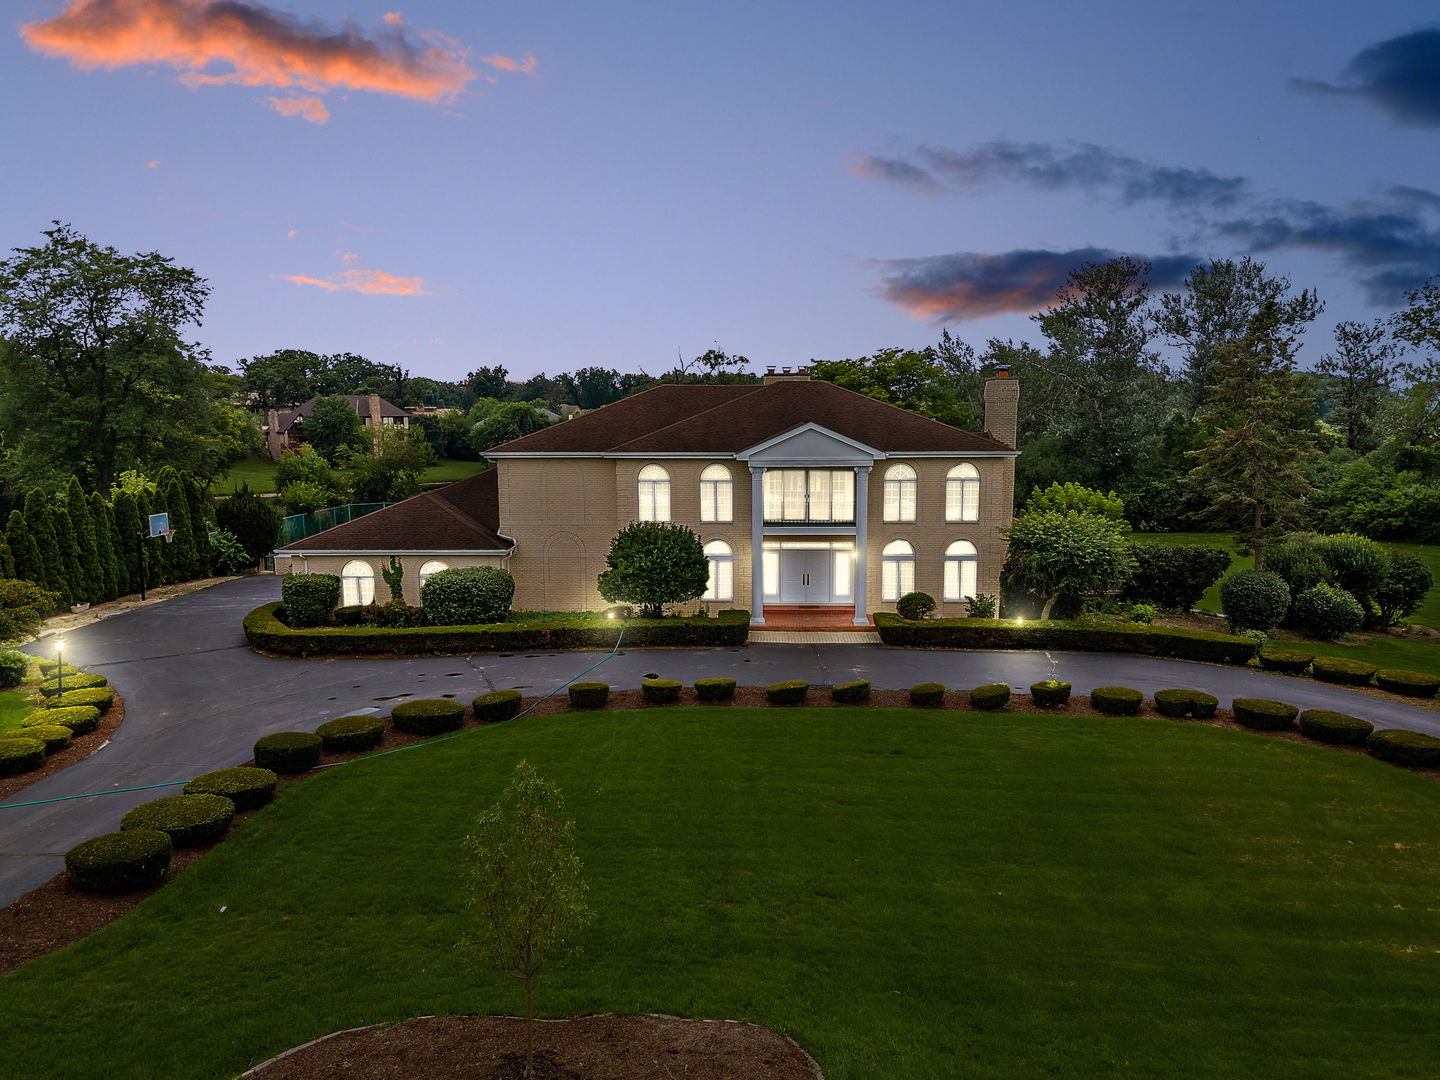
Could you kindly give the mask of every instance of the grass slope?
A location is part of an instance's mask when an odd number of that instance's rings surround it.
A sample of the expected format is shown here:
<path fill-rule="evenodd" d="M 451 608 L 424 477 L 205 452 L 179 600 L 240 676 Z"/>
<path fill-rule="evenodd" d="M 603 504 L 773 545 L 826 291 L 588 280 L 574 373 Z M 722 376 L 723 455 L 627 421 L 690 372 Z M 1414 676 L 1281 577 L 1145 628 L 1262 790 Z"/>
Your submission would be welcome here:
<path fill-rule="evenodd" d="M 29 699 L 29 692 L 24 690 L 0 691 L 0 732 L 11 730 L 19 727 L 23 718 L 29 715 L 36 707 Z"/>
<path fill-rule="evenodd" d="M 246 482 L 252 491 L 263 493 L 275 492 L 274 463 L 262 458 L 248 458 L 232 465 L 227 474 L 214 482 L 211 490 L 218 494 L 231 492 Z M 479 461 L 466 461 L 442 458 L 422 475 L 421 484 L 446 483 L 466 478 L 484 469 L 487 463 Z"/>
<path fill-rule="evenodd" d="M 462 905 L 459 847 L 477 812 L 492 802 L 522 756 L 565 790 L 598 918 L 582 940 L 583 953 L 541 978 L 537 1006 L 551 1016 L 614 1010 L 749 1019 L 790 1033 L 815 1054 L 831 1080 L 1133 1076 L 1179 1080 L 1260 1076 L 1275 1080 L 1433 1077 L 1440 938 L 1433 912 L 1440 883 L 1440 785 L 1359 756 L 1168 721 L 818 708 L 654 710 L 536 718 L 333 770 L 287 792 L 192 870 L 101 933 L 0 980 L 6 1061 L 25 1063 L 25 1077 L 220 1078 L 330 1030 L 423 1014 L 515 1012 L 521 1005 L 514 980 L 465 968 L 453 944 L 472 924 Z"/>

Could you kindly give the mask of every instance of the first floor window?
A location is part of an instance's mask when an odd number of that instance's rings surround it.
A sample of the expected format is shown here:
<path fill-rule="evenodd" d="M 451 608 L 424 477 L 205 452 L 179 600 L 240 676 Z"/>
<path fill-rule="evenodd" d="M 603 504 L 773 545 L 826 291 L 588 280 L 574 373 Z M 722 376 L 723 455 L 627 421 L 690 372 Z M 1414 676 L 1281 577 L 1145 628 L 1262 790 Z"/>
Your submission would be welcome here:
<path fill-rule="evenodd" d="M 975 546 L 970 541 L 958 540 L 947 546 L 944 557 L 944 600 L 951 602 L 968 600 L 978 594 L 978 558 Z"/>
<path fill-rule="evenodd" d="M 421 567 L 419 572 L 418 579 L 419 586 L 423 588 L 424 585 L 431 576 L 449 568 L 445 562 L 437 560 L 431 560 L 425 562 Z"/>
<path fill-rule="evenodd" d="M 638 520 L 645 521 L 666 522 L 670 521 L 670 482 L 668 472 L 661 466 L 652 464 L 642 468 L 639 474 L 639 491 Z"/>
<path fill-rule="evenodd" d="M 342 604 L 346 606 L 363 605 L 373 602 L 374 594 L 374 571 L 370 564 L 363 560 L 353 560 L 346 563 L 341 573 L 342 593 Z"/>
<path fill-rule="evenodd" d="M 727 543 L 721 540 L 712 540 L 704 545 L 704 550 L 709 566 L 709 574 L 707 587 L 702 599 L 712 601 L 732 601 L 734 597 L 734 561 L 732 549 Z"/>
<path fill-rule="evenodd" d="M 882 601 L 894 602 L 903 595 L 915 591 L 915 563 L 913 546 L 905 540 L 895 540 L 886 545 L 882 551 Z"/>

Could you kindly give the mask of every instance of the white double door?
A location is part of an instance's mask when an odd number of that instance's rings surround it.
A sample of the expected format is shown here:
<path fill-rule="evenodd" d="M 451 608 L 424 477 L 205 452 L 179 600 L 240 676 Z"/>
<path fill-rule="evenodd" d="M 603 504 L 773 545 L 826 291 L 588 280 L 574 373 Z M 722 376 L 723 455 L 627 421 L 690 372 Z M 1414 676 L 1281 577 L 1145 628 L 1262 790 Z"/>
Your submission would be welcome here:
<path fill-rule="evenodd" d="M 843 585 L 837 591 L 834 576 L 836 560 L 835 553 L 827 549 L 781 549 L 780 554 L 780 602 L 803 604 L 833 603 L 840 599 L 837 593 L 849 593 Z"/>

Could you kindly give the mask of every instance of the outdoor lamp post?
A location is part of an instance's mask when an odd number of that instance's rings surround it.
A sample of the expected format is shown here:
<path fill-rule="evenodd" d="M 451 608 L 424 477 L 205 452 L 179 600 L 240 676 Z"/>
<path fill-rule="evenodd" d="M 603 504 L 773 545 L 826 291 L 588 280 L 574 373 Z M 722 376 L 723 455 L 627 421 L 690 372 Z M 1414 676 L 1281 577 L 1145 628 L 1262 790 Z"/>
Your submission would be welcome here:
<path fill-rule="evenodd" d="M 57 696 L 63 693 L 63 671 L 64 665 L 63 658 L 63 654 L 65 646 L 65 641 L 63 637 L 57 637 L 55 644 L 55 648 L 57 663 Z"/>

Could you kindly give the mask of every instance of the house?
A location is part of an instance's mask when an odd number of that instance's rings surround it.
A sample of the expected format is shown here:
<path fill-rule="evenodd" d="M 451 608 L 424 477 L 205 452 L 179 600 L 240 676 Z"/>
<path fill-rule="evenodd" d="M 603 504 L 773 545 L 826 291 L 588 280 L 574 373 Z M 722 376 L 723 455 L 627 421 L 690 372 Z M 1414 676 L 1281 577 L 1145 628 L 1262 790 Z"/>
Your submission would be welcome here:
<path fill-rule="evenodd" d="M 268 410 L 264 427 L 267 454 L 272 461 L 277 461 L 285 451 L 297 448 L 303 443 L 303 419 L 313 411 L 316 398 L 312 398 L 291 411 Z M 341 395 L 351 404 L 364 426 L 371 427 L 394 424 L 408 429 L 412 413 L 374 394 L 364 395 Z"/>
<path fill-rule="evenodd" d="M 342 576 L 345 603 L 364 603 L 376 596 L 380 570 L 393 553 L 406 565 L 406 597 L 414 603 L 427 576 L 449 566 L 494 565 L 509 568 L 516 580 L 516 609 L 573 610 L 603 607 L 595 582 L 616 531 L 632 521 L 666 521 L 687 524 L 700 535 L 712 568 L 705 606 L 749 608 L 756 626 L 805 608 L 857 626 L 913 589 L 934 595 L 944 615 L 963 614 L 969 595 L 997 595 L 1006 542 L 1000 532 L 1012 519 L 1019 385 L 1003 368 L 985 383 L 985 433 L 965 431 L 796 372 L 771 370 L 759 385 L 662 385 L 489 450 L 495 468 L 296 542 L 276 552 L 280 572 L 328 572 Z"/>

